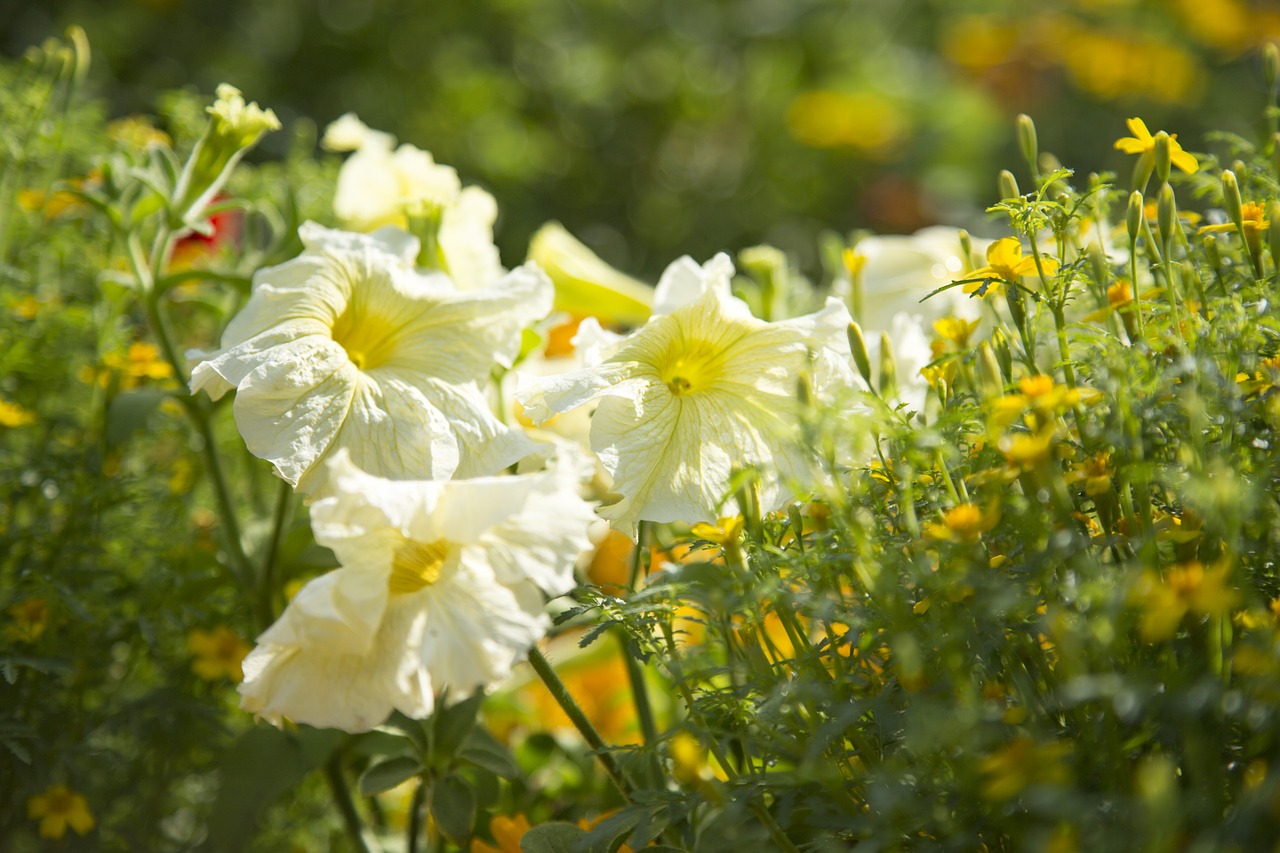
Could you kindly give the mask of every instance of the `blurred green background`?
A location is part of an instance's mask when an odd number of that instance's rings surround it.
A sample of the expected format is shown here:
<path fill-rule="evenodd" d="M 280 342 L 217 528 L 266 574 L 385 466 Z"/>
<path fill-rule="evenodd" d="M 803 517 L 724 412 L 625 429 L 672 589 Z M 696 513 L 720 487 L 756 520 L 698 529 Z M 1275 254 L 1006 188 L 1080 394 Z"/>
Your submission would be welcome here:
<path fill-rule="evenodd" d="M 62 2 L 0 1 L 0 48 L 11 55 L 74 22 L 85 27 L 94 49 L 96 84 L 118 114 L 153 111 L 157 92 L 190 85 L 206 93 L 227 80 L 290 122 L 311 118 L 322 127 L 346 110 L 425 149 L 496 194 L 503 210 L 498 235 L 508 264 L 521 259 L 530 233 L 546 219 L 559 219 L 608 260 L 630 271 L 653 277 L 673 257 L 772 242 L 813 264 L 813 236 L 820 227 L 901 232 L 942 220 L 972 226 L 995 196 L 994 171 L 1015 164 L 1010 119 L 1020 111 L 1036 118 L 1043 147 L 1081 170 L 1120 169 L 1123 157 L 1109 148 L 1129 114 L 1176 133 L 1191 150 L 1202 149 L 1206 127 L 1251 134 L 1263 98 L 1256 47 L 1280 36 L 1280 7 L 1260 0 L 1004 0 L 869 2 L 852 0 L 474 0 L 464 3 L 426 3 L 409 0 L 69 0 Z M 256 156 L 277 156 L 289 140 L 277 133 Z"/>

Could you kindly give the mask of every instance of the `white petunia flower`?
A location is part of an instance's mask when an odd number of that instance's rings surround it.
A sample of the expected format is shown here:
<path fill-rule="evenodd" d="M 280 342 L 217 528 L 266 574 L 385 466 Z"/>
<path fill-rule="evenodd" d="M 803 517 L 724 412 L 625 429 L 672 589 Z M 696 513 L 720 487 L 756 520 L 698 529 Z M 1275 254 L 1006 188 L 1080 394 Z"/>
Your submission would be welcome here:
<path fill-rule="evenodd" d="M 384 226 L 408 227 L 410 216 L 423 211 L 440 211 L 455 203 L 461 190 L 461 183 L 454 168 L 436 163 L 430 153 L 407 144 L 392 149 L 394 137 L 369 132 L 360 146 L 343 164 L 339 172 L 334 201 L 334 212 L 344 226 L 359 231 L 372 231 Z"/>
<path fill-rule="evenodd" d="M 497 685 L 551 625 L 544 611 L 544 597 L 564 594 L 573 587 L 573 561 L 591 545 L 586 532 L 595 515 L 578 494 L 575 468 L 569 461 L 537 474 L 444 482 L 383 480 L 360 471 L 343 452 L 328 463 L 336 494 L 314 503 L 311 514 L 316 540 L 334 551 L 342 567 L 306 584 L 244 662 L 241 707 L 279 725 L 282 719 L 358 733 L 379 725 L 394 708 L 416 719 L 432 713 L 435 695 L 447 689 L 451 701 Z"/>
<path fill-rule="evenodd" d="M 760 471 L 763 509 L 773 510 L 789 496 L 788 483 L 809 478 L 808 453 L 798 444 L 797 380 L 810 374 L 820 395 L 853 381 L 848 367 L 847 308 L 834 298 L 818 313 L 770 324 L 753 317 L 744 303 L 730 295 L 731 261 L 721 254 L 701 268 L 685 257 L 670 265 L 655 291 L 654 317 L 644 326 L 619 342 L 599 365 L 524 386 L 516 397 L 534 423 L 600 398 L 591 426 L 591 444 L 612 476 L 619 500 L 598 512 L 627 533 L 640 521 L 714 521 L 734 467 L 756 466 Z"/>
<path fill-rule="evenodd" d="M 273 463 L 279 475 L 308 494 L 323 488 L 322 459 L 345 447 L 357 465 L 373 474 L 399 479 L 491 475 L 525 455 L 532 445 L 520 431 L 507 429 L 493 414 L 483 388 L 495 364 L 509 367 L 521 344 L 521 329 L 548 313 L 553 293 L 549 280 L 532 264 L 513 270 L 493 289 L 458 294 L 443 274 L 416 272 L 417 239 L 390 228 L 371 235 L 350 234 L 307 223 L 299 230 L 306 250 L 296 259 L 255 273 L 251 299 L 226 328 L 219 351 L 187 354 L 201 360 L 192 371 L 191 391 L 205 390 L 215 399 L 235 388 L 234 416 L 250 452 Z"/>

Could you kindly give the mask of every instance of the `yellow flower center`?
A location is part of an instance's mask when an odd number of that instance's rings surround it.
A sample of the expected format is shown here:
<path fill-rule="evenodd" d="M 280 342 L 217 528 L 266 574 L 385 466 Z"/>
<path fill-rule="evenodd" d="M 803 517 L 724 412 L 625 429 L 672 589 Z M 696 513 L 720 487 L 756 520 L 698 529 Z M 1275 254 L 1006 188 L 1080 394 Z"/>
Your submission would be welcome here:
<path fill-rule="evenodd" d="M 449 543 L 442 539 L 429 543 L 406 540 L 394 551 L 392 565 L 392 571 L 388 581 L 388 588 L 391 594 L 400 594 L 417 592 L 439 580 L 448 553 Z"/>
<path fill-rule="evenodd" d="M 369 315 L 353 300 L 338 318 L 332 329 L 332 338 L 342 346 L 353 364 L 360 370 L 371 370 L 388 362 L 393 354 L 396 325 L 385 318 Z"/>
<path fill-rule="evenodd" d="M 660 370 L 660 378 L 673 395 L 680 396 L 699 392 L 707 389 L 719 379 L 723 370 L 721 352 L 706 342 L 696 341 L 668 352 L 663 360 L 664 364 Z"/>

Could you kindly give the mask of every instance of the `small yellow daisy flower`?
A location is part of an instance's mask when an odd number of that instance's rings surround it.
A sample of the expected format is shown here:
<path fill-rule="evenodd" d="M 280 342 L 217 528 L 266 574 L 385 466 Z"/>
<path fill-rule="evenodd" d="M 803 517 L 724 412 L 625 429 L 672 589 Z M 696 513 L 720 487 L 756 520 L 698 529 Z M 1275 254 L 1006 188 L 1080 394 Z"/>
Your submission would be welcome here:
<path fill-rule="evenodd" d="M 224 625 L 210 631 L 195 629 L 188 634 L 188 650 L 193 656 L 192 671 L 201 678 L 210 681 L 215 681 L 225 677 L 236 683 L 243 681 L 242 662 L 251 649 L 250 645 Z"/>
<path fill-rule="evenodd" d="M 28 819 L 40 821 L 39 830 L 40 837 L 54 840 L 58 840 L 64 837 L 69 827 L 79 835 L 84 836 L 95 827 L 95 821 L 87 806 L 84 796 L 73 791 L 64 785 L 54 785 L 42 793 L 31 797 L 27 802 Z"/>
<path fill-rule="evenodd" d="M 1000 283 L 1018 283 L 1023 277 L 1037 273 L 1035 257 L 1023 257 L 1020 241 L 1014 236 L 995 241 L 986 250 L 988 266 L 973 271 L 965 276 L 964 293 L 985 296 L 999 289 Z M 1057 272 L 1058 262 L 1055 258 L 1041 257 L 1041 268 L 1046 276 Z"/>
<path fill-rule="evenodd" d="M 1132 136 L 1115 140 L 1114 147 L 1124 153 L 1154 156 L 1155 139 L 1141 119 L 1136 117 L 1127 119 L 1126 124 Z M 1170 163 L 1188 174 L 1194 174 L 1200 168 L 1195 157 L 1182 149 L 1176 140 L 1176 134 L 1170 134 Z"/>

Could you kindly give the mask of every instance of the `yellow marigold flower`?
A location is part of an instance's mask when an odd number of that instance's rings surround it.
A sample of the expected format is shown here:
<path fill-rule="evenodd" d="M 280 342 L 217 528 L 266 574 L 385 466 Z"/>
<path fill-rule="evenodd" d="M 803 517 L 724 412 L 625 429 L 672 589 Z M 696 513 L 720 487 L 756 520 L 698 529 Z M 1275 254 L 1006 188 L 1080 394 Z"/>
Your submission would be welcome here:
<path fill-rule="evenodd" d="M 1135 117 L 1126 120 L 1127 127 L 1134 136 L 1117 139 L 1114 144 L 1115 148 L 1125 153 L 1146 156 L 1154 156 L 1155 142 L 1154 138 L 1140 118 Z M 1199 167 L 1195 157 L 1182 149 L 1176 140 L 1176 134 L 1170 134 L 1170 160 L 1172 165 L 1189 174 L 1195 173 Z"/>
<path fill-rule="evenodd" d="M 1069 779 L 1069 771 L 1062 761 L 1070 754 L 1070 745 L 1062 742 L 1038 744 L 1029 736 L 1022 735 L 1015 738 L 1007 745 L 985 758 L 979 767 L 984 777 L 982 796 L 991 801 L 1004 801 L 1016 796 L 1031 785 L 1060 785 Z"/>
<path fill-rule="evenodd" d="M 152 379 L 161 380 L 171 378 L 173 374 L 172 366 L 162 358 L 158 347 L 147 342 L 135 341 L 129 347 L 125 354 L 108 353 L 103 360 L 106 366 L 119 372 L 126 381 L 131 380 L 135 383 L 144 379 Z"/>
<path fill-rule="evenodd" d="M 491 819 L 489 828 L 497 847 L 479 839 L 472 839 L 470 845 L 470 853 L 523 853 L 520 841 L 532 827 L 527 818 L 522 813 L 511 816 L 496 816 Z"/>
<path fill-rule="evenodd" d="M 856 279 L 865 267 L 868 261 L 867 255 L 860 253 L 854 248 L 845 248 L 842 253 L 841 258 L 845 270 L 851 279 Z"/>
<path fill-rule="evenodd" d="M 11 621 L 5 628 L 5 633 L 8 638 L 16 642 L 33 643 L 37 641 L 47 627 L 50 611 L 46 601 L 39 597 L 27 599 L 12 605 L 7 609 Z"/>
<path fill-rule="evenodd" d="M 957 372 L 957 363 L 954 359 L 942 363 L 928 366 L 921 368 L 920 374 L 931 387 L 937 387 L 940 381 L 945 382 L 948 387 L 953 386 Z"/>
<path fill-rule="evenodd" d="M 964 293 L 985 296 L 998 289 L 1001 282 L 1017 284 L 1022 277 L 1037 273 L 1035 257 L 1023 257 L 1020 241 L 1014 236 L 995 241 L 986 250 L 988 266 L 977 269 L 965 276 Z M 1041 257 L 1041 269 L 1046 276 L 1057 272 L 1058 261 L 1050 257 Z"/>
<path fill-rule="evenodd" d="M 981 322 L 980 320 L 967 320 L 953 316 L 947 316 L 933 322 L 933 329 L 936 335 L 945 342 L 949 343 L 957 350 L 967 349 L 973 332 L 977 329 Z"/>
<path fill-rule="evenodd" d="M 1242 223 L 1245 240 L 1252 244 L 1256 243 L 1269 228 L 1270 223 L 1266 216 L 1266 209 L 1263 204 L 1253 201 L 1243 203 L 1241 210 L 1242 214 Z M 1236 223 L 1228 222 L 1220 224 L 1204 226 L 1199 229 L 1198 233 L 1202 234 L 1209 233 L 1232 232 L 1237 231 Z"/>
<path fill-rule="evenodd" d="M 1220 616 L 1229 612 L 1239 599 L 1238 592 L 1227 585 L 1230 566 L 1225 560 L 1208 569 L 1196 560 L 1170 569 L 1162 575 L 1154 570 L 1143 571 L 1135 587 L 1131 600 L 1143 610 L 1139 631 L 1146 642 L 1156 642 L 1173 637 L 1184 618 L 1189 614 L 1200 616 Z"/>
<path fill-rule="evenodd" d="M 715 524 L 704 522 L 698 522 L 692 526 L 691 533 L 700 539 L 704 539 L 715 543 L 724 548 L 735 546 L 741 536 L 744 526 L 744 518 L 740 515 L 730 517 L 720 517 Z"/>
<path fill-rule="evenodd" d="M 1143 211 L 1143 215 L 1146 220 L 1152 223 L 1158 223 L 1158 200 L 1153 198 L 1144 203 Z M 1198 212 L 1178 209 L 1178 218 L 1188 225 L 1193 226 L 1197 224 L 1203 217 Z"/>
<path fill-rule="evenodd" d="M 189 632 L 187 643 L 189 652 L 193 655 L 192 670 L 198 676 L 210 682 L 225 677 L 237 684 L 243 680 L 242 662 L 251 649 L 250 645 L 224 625 L 210 631 L 195 629 Z"/>
<path fill-rule="evenodd" d="M 686 786 L 701 786 L 716 778 L 724 779 L 724 773 L 708 763 L 708 751 L 695 736 L 686 731 L 680 731 L 669 741 L 668 748 L 672 763 L 672 774 L 677 781 Z"/>
<path fill-rule="evenodd" d="M 168 134 L 157 128 L 145 116 L 133 115 L 109 122 L 106 127 L 107 136 L 114 142 L 143 151 L 151 146 L 169 146 L 173 142 Z"/>
<path fill-rule="evenodd" d="M 972 503 L 963 503 L 944 511 L 942 522 L 930 522 L 925 525 L 926 535 L 934 539 L 957 542 L 974 543 L 978 541 L 982 534 L 990 530 L 998 522 L 999 514 L 995 508 L 985 512 Z"/>
<path fill-rule="evenodd" d="M 1118 280 L 1107 288 L 1106 293 L 1109 305 L 1114 308 L 1118 308 L 1127 305 L 1133 301 L 1133 293 L 1132 288 L 1129 282 L 1124 280 Z"/>
<path fill-rule="evenodd" d="M 40 821 L 39 830 L 40 837 L 54 840 L 58 840 L 64 837 L 69 827 L 79 835 L 84 836 L 95 827 L 95 821 L 87 806 L 84 796 L 73 791 L 64 785 L 54 785 L 42 793 L 31 797 L 27 802 L 28 819 Z"/>
<path fill-rule="evenodd" d="M 19 405 L 0 399 L 0 427 L 7 427 L 11 428 L 24 426 L 34 423 L 36 419 L 35 414 Z"/>
<path fill-rule="evenodd" d="M 1050 458 L 1057 430 L 1049 428 L 1032 433 L 1020 433 L 1002 436 L 997 444 L 1012 466 L 1025 471 L 1036 468 Z"/>
<path fill-rule="evenodd" d="M 1072 467 L 1065 477 L 1067 483 L 1072 484 L 1080 482 L 1084 482 L 1086 494 L 1091 497 L 1096 497 L 1109 491 L 1111 487 L 1111 473 L 1110 452 L 1101 452 Z"/>

